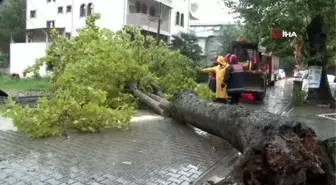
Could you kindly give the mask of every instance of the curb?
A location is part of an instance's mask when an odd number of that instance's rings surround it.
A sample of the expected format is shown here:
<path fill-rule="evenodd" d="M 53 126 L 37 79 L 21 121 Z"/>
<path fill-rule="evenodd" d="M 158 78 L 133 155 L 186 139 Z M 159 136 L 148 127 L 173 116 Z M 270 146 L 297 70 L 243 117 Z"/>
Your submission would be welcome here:
<path fill-rule="evenodd" d="M 196 179 L 192 182 L 191 181 L 190 185 L 205 185 L 216 184 L 224 180 L 230 173 L 233 169 L 235 164 L 238 160 L 240 156 L 240 154 L 237 150 L 233 149 L 235 150 L 230 151 L 227 155 L 214 164 L 214 165 L 204 172 Z"/>
<path fill-rule="evenodd" d="M 288 104 L 284 107 L 284 108 L 277 112 L 275 113 L 282 116 L 284 116 L 290 112 L 293 108 L 292 104 L 290 103 Z"/>

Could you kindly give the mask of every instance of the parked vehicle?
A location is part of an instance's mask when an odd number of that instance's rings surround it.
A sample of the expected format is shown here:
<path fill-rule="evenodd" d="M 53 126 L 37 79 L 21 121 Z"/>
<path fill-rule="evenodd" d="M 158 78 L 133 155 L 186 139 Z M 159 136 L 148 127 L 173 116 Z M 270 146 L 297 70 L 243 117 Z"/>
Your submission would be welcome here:
<path fill-rule="evenodd" d="M 294 73 L 294 78 L 298 76 L 302 76 L 308 74 L 308 70 L 295 70 Z"/>
<path fill-rule="evenodd" d="M 283 69 L 279 69 L 277 77 L 279 78 L 277 79 L 285 79 L 286 75 L 285 71 Z"/>
<path fill-rule="evenodd" d="M 334 97 L 336 98 L 336 76 L 328 74 L 327 77 L 330 89 L 333 96 Z M 308 90 L 308 75 L 304 75 L 303 80 L 303 90 L 307 92 Z"/>

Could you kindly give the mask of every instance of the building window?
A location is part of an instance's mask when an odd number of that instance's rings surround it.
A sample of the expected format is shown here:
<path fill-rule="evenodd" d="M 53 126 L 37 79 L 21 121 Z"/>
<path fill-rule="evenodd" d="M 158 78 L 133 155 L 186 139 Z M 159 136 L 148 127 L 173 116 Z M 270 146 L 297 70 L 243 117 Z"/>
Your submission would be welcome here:
<path fill-rule="evenodd" d="M 182 12 L 181 17 L 180 25 L 183 27 L 184 27 L 184 14 Z"/>
<path fill-rule="evenodd" d="M 129 13 L 136 13 L 136 9 L 135 5 L 131 4 L 129 6 Z"/>
<path fill-rule="evenodd" d="M 154 7 L 151 6 L 149 10 L 149 12 L 150 16 L 156 17 L 154 16 L 156 16 L 156 12 Z"/>
<path fill-rule="evenodd" d="M 91 2 L 90 4 L 89 2 L 87 10 L 87 15 L 90 15 L 94 13 L 94 6 Z"/>
<path fill-rule="evenodd" d="M 47 21 L 46 25 L 48 29 L 49 28 L 54 28 L 55 26 L 55 21 Z"/>
<path fill-rule="evenodd" d="M 28 36 L 28 41 L 29 43 L 33 42 L 33 36 L 34 35 L 30 34 Z"/>
<path fill-rule="evenodd" d="M 178 12 L 176 12 L 176 20 L 175 24 L 178 25 L 179 25 L 180 19 L 180 13 Z"/>
<path fill-rule="evenodd" d="M 142 9 L 141 13 L 146 14 L 147 14 L 147 8 L 146 4 L 142 4 Z"/>
<path fill-rule="evenodd" d="M 63 14 L 63 7 L 58 7 L 58 14 Z"/>
<path fill-rule="evenodd" d="M 136 13 L 141 13 L 141 4 L 138 0 L 135 5 L 136 7 Z"/>
<path fill-rule="evenodd" d="M 72 6 L 70 5 L 69 4 L 66 8 L 66 13 L 70 13 L 72 10 Z"/>
<path fill-rule="evenodd" d="M 30 10 L 30 18 L 36 18 L 36 10 L 32 10 L 31 12 Z"/>
<path fill-rule="evenodd" d="M 71 33 L 70 32 L 66 32 L 65 35 L 66 38 L 71 38 Z"/>
<path fill-rule="evenodd" d="M 80 17 L 85 17 L 86 15 L 86 9 L 85 4 L 82 4 L 80 7 Z"/>

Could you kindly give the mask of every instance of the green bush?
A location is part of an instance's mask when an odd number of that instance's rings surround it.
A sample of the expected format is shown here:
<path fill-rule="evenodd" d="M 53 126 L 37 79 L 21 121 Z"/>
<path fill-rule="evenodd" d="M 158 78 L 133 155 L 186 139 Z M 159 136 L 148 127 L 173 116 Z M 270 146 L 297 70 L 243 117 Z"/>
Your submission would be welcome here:
<path fill-rule="evenodd" d="M 147 38 L 148 47 L 144 47 L 144 38 L 141 34 L 139 29 L 128 25 L 118 32 L 100 28 L 95 25 L 96 20 L 100 18 L 99 13 L 86 18 L 86 26 L 79 30 L 78 36 L 68 39 L 54 32 L 55 39 L 48 49 L 46 56 L 37 60 L 35 64 L 25 70 L 25 74 L 33 73 L 36 77 L 41 66 L 47 63 L 53 66 L 53 71 L 51 79 L 53 97 L 49 100 L 41 98 L 38 105 L 34 108 L 22 107 L 9 100 L 1 108 L 4 115 L 13 119 L 14 124 L 18 129 L 33 137 L 40 137 L 65 134 L 66 128 L 74 128 L 81 131 L 96 132 L 103 128 L 110 127 L 115 127 L 126 130 L 130 126 L 129 122 L 135 112 L 136 104 L 132 95 L 125 92 L 124 85 L 126 81 L 133 81 L 141 91 L 151 91 L 150 83 L 154 82 L 160 85 L 169 98 L 183 89 L 194 89 L 200 92 L 203 97 L 210 98 L 205 89 L 198 87 L 195 81 L 197 69 L 191 60 L 176 51 L 170 51 L 163 42 L 156 46 L 154 38 Z M 9 106 L 13 109 L 8 110 Z"/>
<path fill-rule="evenodd" d="M 291 101 L 291 104 L 294 106 L 300 106 L 304 104 L 305 103 L 306 95 L 307 95 L 305 91 L 299 90 L 294 90 Z"/>

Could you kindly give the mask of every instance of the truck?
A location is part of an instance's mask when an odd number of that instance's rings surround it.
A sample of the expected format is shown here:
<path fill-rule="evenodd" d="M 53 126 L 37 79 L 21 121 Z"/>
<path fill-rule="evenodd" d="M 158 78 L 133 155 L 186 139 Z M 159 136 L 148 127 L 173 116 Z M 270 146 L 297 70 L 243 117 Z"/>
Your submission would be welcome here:
<path fill-rule="evenodd" d="M 254 100 L 261 101 L 264 99 L 266 92 L 268 86 L 274 86 L 277 79 L 279 68 L 279 58 L 271 53 L 263 53 L 259 51 L 257 43 L 251 43 L 241 40 L 237 40 L 232 43 L 232 47 L 230 53 L 234 54 L 238 57 L 240 64 L 244 67 L 245 73 L 245 84 L 244 93 L 248 93 L 253 95 Z"/>

